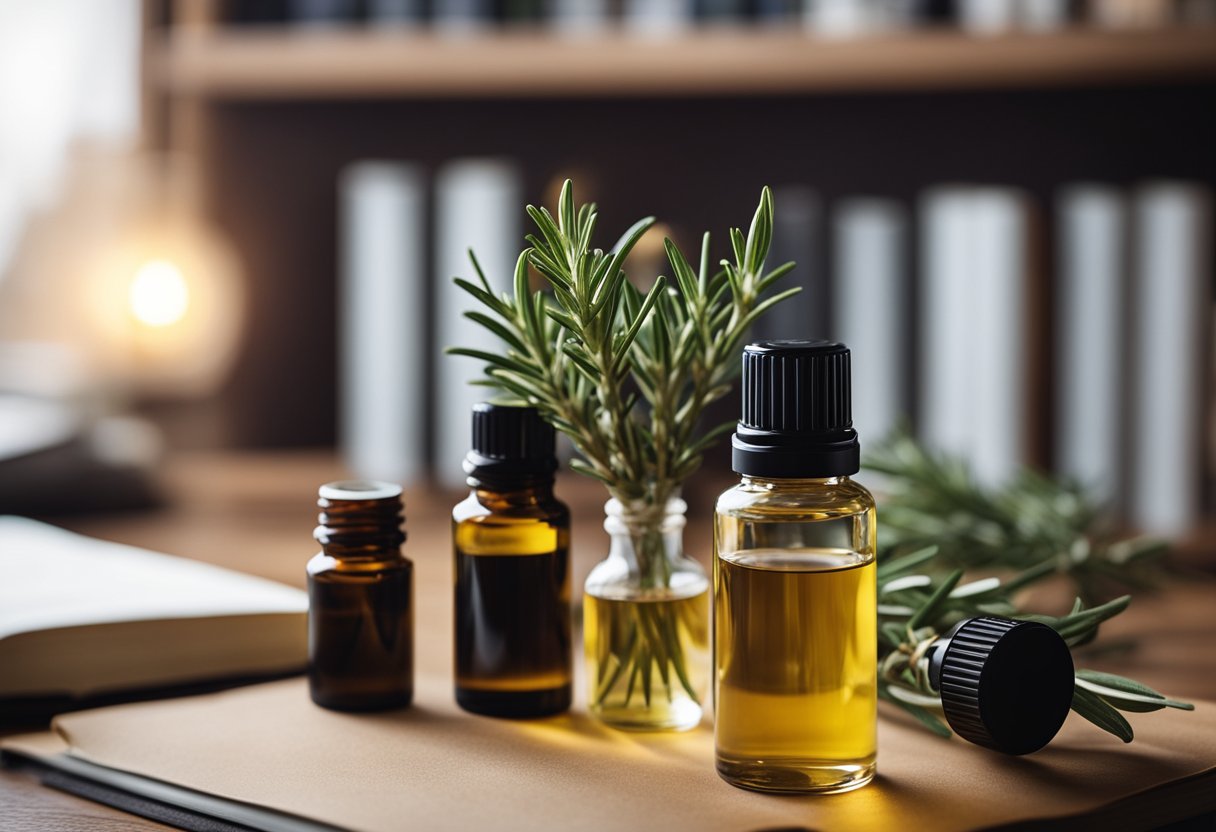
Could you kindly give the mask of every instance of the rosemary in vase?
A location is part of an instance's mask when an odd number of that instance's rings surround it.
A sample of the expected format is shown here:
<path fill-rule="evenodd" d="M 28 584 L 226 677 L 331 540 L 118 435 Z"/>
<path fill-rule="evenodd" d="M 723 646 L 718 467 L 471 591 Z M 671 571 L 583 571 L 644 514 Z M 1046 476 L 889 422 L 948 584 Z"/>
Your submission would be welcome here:
<path fill-rule="evenodd" d="M 447 352 L 483 361 L 487 377 L 481 382 L 535 408 L 574 443 L 582 455 L 571 467 L 604 483 L 610 496 L 609 523 L 619 518 L 630 540 L 629 576 L 635 585 L 628 610 L 602 626 L 587 626 L 592 712 L 603 716 L 610 701 L 635 715 L 626 727 L 691 727 L 685 717 L 674 722 L 659 715 L 659 705 L 684 697 L 698 705 L 701 696 L 689 661 L 690 639 L 704 638 L 707 597 L 698 598 L 700 622 L 679 604 L 645 602 L 685 600 L 673 594 L 680 570 L 694 568 L 670 547 L 681 525 L 680 484 L 699 467 L 704 450 L 733 426 L 733 421 L 705 430 L 699 420 L 706 406 L 730 392 L 741 343 L 754 320 L 799 289 L 774 292 L 774 285 L 793 268 L 792 262 L 765 272 L 772 231 L 773 197 L 765 187 L 747 233 L 732 228 L 729 236 L 734 259 L 711 263 L 709 233 L 705 233 L 696 269 L 669 238 L 664 243 L 672 277 L 658 276 L 645 293 L 626 277 L 627 257 L 655 219 L 638 220 L 608 251 L 592 247 L 597 217 L 595 205 L 576 206 L 569 180 L 562 187 L 556 217 L 545 208 L 526 207 L 536 229 L 516 262 L 512 293 L 497 294 L 471 252 L 478 281 L 456 280 L 483 308 L 464 313 L 503 340 L 502 354 L 455 347 Z M 531 290 L 528 275 L 533 268 L 548 282 L 545 290 Z"/>

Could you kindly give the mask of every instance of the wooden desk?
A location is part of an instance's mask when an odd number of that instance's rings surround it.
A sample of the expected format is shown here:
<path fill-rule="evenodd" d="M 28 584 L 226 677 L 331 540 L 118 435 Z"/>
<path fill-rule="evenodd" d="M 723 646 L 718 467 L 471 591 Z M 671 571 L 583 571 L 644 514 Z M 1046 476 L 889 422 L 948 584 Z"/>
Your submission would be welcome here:
<path fill-rule="evenodd" d="M 180 456 L 165 467 L 165 484 L 172 502 L 167 508 L 145 513 L 83 517 L 56 522 L 82 533 L 210 562 L 303 587 L 304 565 L 316 548 L 310 536 L 315 520 L 315 493 L 318 484 L 346 475 L 331 453 L 298 453 Z M 1189 581 L 1176 583 L 1160 594 L 1138 598 L 1129 612 L 1104 628 L 1101 644 L 1114 644 L 1135 633 L 1139 641 L 1133 651 L 1085 663 L 1089 666 L 1131 675 L 1175 697 L 1216 699 L 1216 583 L 1208 576 Z M 0 815 L 5 830 L 147 830 L 167 827 L 45 788 L 27 776 L 0 769 Z M 607 551 L 607 536 L 601 531 L 603 492 L 598 483 L 565 474 L 557 487 L 575 514 L 572 556 L 572 586 L 580 588 L 589 570 Z M 448 511 L 460 495 L 416 489 L 406 492 L 407 552 L 414 560 L 450 558 Z M 710 549 L 709 503 L 720 482 L 710 479 L 688 496 L 691 507 L 685 542 L 688 553 L 706 562 Z"/>

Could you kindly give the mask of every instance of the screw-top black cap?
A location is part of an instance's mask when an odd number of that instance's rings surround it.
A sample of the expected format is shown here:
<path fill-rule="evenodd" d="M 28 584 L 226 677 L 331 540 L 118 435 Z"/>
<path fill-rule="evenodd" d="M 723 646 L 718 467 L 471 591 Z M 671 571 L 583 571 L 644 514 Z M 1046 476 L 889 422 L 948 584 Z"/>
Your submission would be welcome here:
<path fill-rule="evenodd" d="M 849 347 L 837 342 L 808 340 L 783 340 L 754 343 L 744 348 L 742 375 L 742 413 L 733 441 L 732 470 L 744 475 L 780 478 L 828 477 L 854 474 L 860 469 L 859 440 L 852 426 L 850 362 Z"/>
<path fill-rule="evenodd" d="M 536 408 L 486 403 L 475 404 L 472 413 L 472 447 L 463 465 L 467 474 L 480 479 L 515 479 L 521 477 L 550 477 L 557 467 L 554 429 L 542 419 Z"/>
<path fill-rule="evenodd" d="M 1045 624 L 994 617 L 967 618 L 931 649 L 929 670 L 930 684 L 940 692 L 946 718 L 954 732 L 971 742 L 1009 754 L 1018 755 L 1040 750 L 1055 736 L 1070 711 L 1074 686 L 1074 667 L 1070 651 L 1062 636 Z"/>

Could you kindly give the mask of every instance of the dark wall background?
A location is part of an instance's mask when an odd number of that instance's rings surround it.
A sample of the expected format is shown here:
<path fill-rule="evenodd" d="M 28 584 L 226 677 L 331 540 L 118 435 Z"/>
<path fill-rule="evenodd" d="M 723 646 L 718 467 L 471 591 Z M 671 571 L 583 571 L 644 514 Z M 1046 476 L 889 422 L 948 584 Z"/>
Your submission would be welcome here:
<path fill-rule="evenodd" d="M 1051 198 L 1058 185 L 1088 180 L 1126 186 L 1148 178 L 1181 178 L 1216 185 L 1216 85 L 1135 88 L 702 99 L 501 100 L 238 103 L 212 104 L 209 198 L 217 223 L 237 247 L 247 269 L 253 323 L 244 355 L 219 403 L 228 442 L 243 447 L 330 445 L 336 436 L 335 296 L 337 261 L 336 177 L 344 164 L 367 157 L 420 162 L 430 173 L 450 158 L 485 155 L 512 157 L 523 167 L 529 201 L 543 201 L 555 178 L 573 175 L 578 195 L 601 203 L 601 245 L 608 246 L 630 222 L 650 212 L 672 225 L 683 248 L 695 251 L 702 230 L 712 230 L 724 257 L 727 225 L 746 225 L 762 185 L 804 184 L 816 190 L 827 207 L 838 197 L 866 194 L 895 197 L 911 205 L 920 191 L 935 184 L 961 181 L 1016 186 L 1029 192 L 1037 208 L 1036 274 L 1030 285 L 1038 420 L 1037 455 L 1045 456 L 1049 391 Z M 814 268 L 824 269 L 827 252 L 820 247 Z M 722 402 L 725 419 L 735 413 L 734 402 Z"/>

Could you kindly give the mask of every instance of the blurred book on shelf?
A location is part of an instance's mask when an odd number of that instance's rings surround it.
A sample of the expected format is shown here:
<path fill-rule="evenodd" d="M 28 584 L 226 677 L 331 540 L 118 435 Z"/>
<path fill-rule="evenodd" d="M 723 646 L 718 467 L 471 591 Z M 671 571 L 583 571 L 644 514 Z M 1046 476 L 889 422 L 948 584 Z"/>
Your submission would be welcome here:
<path fill-rule="evenodd" d="M 0 723 L 24 720 L 89 704 L 138 697 L 152 691 L 278 676 L 302 671 L 306 662 L 306 595 L 297 589 L 206 564 L 85 537 L 28 519 L 0 516 L 0 567 L 7 578 L 0 582 Z"/>
<path fill-rule="evenodd" d="M 1157 182 L 1143 185 L 1134 191 L 1132 205 L 1133 236 L 1131 361 L 1129 520 L 1134 526 L 1159 535 L 1181 536 L 1198 525 L 1202 508 L 1203 458 L 1203 411 L 1210 374 L 1206 361 L 1212 328 L 1212 195 L 1208 189 L 1187 183 Z"/>
<path fill-rule="evenodd" d="M 1024 195 L 1011 189 L 969 186 L 942 186 L 927 193 L 921 201 L 920 382 L 919 435 L 931 448 L 967 458 L 978 481 L 993 486 L 1007 480 L 1027 458 L 1028 419 L 1031 409 L 1028 398 L 1026 294 L 1029 275 L 1027 261 L 1030 249 L 1028 202 Z"/>
<path fill-rule="evenodd" d="M 343 26 L 426 26 L 442 34 L 469 34 L 521 26 L 542 26 L 562 34 L 584 34 L 618 29 L 640 37 L 675 36 L 698 29 L 725 29 L 751 27 L 803 29 L 809 34 L 829 38 L 865 37 L 908 29 L 951 27 L 964 33 L 983 36 L 1015 32 L 1050 32 L 1078 24 L 1105 29 L 1141 29 L 1216 24 L 1216 0 L 1088 0 L 1080 3 L 1067 0 L 615 0 L 361 0 L 251 0 L 230 5 L 224 21 L 239 25 L 287 24 L 304 28 Z"/>
<path fill-rule="evenodd" d="M 907 217 L 903 207 L 895 200 L 865 197 L 842 200 L 833 210 L 833 319 L 830 332 L 850 347 L 853 379 L 852 404 L 855 427 L 866 442 L 876 442 L 910 421 L 908 372 L 909 330 L 908 305 L 911 299 L 908 264 Z"/>
<path fill-rule="evenodd" d="M 434 355 L 435 405 L 432 413 L 434 428 L 432 470 L 440 483 L 456 490 L 466 485 L 462 464 L 469 447 L 471 406 L 492 396 L 494 392 L 469 383 L 483 377 L 482 367 L 470 358 L 445 356 L 444 347 L 457 346 L 495 353 L 505 348 L 501 341 L 483 327 L 463 315 L 477 303 L 452 281 L 458 276 L 479 285 L 479 279 L 469 255 L 474 253 L 487 280 L 497 294 L 510 287 L 524 232 L 522 224 L 523 186 L 521 170 L 509 160 L 468 158 L 448 162 L 438 171 L 435 181 L 435 348 Z"/>
<path fill-rule="evenodd" d="M 339 440 L 347 466 L 356 477 L 412 485 L 424 475 L 427 461 L 425 455 L 427 368 L 427 300 L 426 259 L 427 199 L 423 173 L 417 166 L 402 162 L 361 161 L 346 168 L 339 182 L 341 237 L 339 356 L 340 365 Z"/>
<path fill-rule="evenodd" d="M 1105 185 L 1089 184 L 1064 187 L 1055 199 L 1057 238 L 1055 316 L 1055 471 L 1089 488 L 1098 497 L 1120 505 L 1125 498 L 1125 410 L 1127 346 L 1125 301 L 1129 255 L 1127 201 L 1121 191 Z"/>

